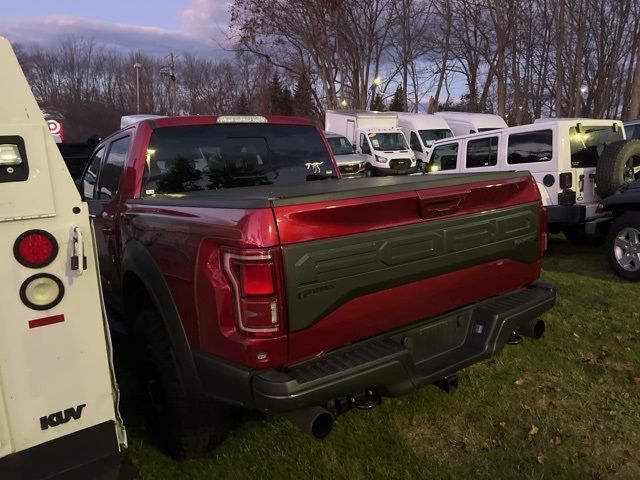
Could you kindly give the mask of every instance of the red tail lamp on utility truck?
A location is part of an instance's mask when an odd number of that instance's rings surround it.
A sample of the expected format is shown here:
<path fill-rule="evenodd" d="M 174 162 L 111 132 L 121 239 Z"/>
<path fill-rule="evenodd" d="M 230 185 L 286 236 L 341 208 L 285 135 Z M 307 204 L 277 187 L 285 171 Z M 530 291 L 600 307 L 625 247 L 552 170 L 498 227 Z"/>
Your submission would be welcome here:
<path fill-rule="evenodd" d="M 307 432 L 321 437 L 330 431 L 334 415 L 357 405 L 374 405 L 380 396 L 405 394 L 418 386 L 450 380 L 457 370 L 499 353 L 514 330 L 537 338 L 545 327 L 538 317 L 552 306 L 556 297 L 552 287 L 537 282 L 546 241 L 546 220 L 536 183 L 528 172 L 495 172 L 467 175 L 341 179 L 323 134 L 309 121 L 290 117 L 202 116 L 146 119 L 125 127 L 99 144 L 79 185 L 95 216 L 98 249 L 105 299 L 116 310 L 122 311 L 146 356 L 148 392 L 168 448 L 177 456 L 197 453 L 222 440 L 230 427 L 227 408 L 233 406 L 285 413 Z"/>
<path fill-rule="evenodd" d="M 110 342 L 104 319 L 92 232 L 86 203 L 82 202 L 7 40 L 0 37 L 0 64 L 2 68 L 2 87 L 0 91 L 0 270 L 2 314 L 0 318 L 0 479 L 12 480 L 91 478 L 132 478 L 120 451 L 126 444 L 125 431 L 117 410 L 118 392 L 111 368 Z"/>

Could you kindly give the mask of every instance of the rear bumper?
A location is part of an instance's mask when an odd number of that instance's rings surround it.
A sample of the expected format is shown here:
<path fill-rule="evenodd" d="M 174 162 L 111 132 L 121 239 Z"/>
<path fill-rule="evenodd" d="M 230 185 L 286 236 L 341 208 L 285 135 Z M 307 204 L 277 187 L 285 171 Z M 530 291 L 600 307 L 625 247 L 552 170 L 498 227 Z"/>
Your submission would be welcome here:
<path fill-rule="evenodd" d="M 337 398 L 362 392 L 371 388 L 384 396 L 399 396 L 423 385 L 432 383 L 463 368 L 500 353 L 511 333 L 551 308 L 555 301 L 555 290 L 550 286 L 536 282 L 531 286 L 456 310 L 435 318 L 343 347 L 310 360 L 290 366 L 284 371 L 273 370 L 254 372 L 237 368 L 210 357 L 197 356 L 196 359 L 205 390 L 212 396 L 228 403 L 254 408 L 267 412 L 284 412 L 321 404 Z"/>
<path fill-rule="evenodd" d="M 547 213 L 547 219 L 549 224 L 572 225 L 577 225 L 585 222 L 586 212 L 586 207 L 583 205 L 559 205 L 555 206 L 544 207 Z"/>
<path fill-rule="evenodd" d="M 126 456 L 120 451 L 113 421 L 108 421 L 19 452 L 11 454 L 0 459 L 0 479 L 38 480 L 82 480 L 86 479 L 105 480 L 128 480 L 137 477 L 137 471 L 131 464 Z"/>

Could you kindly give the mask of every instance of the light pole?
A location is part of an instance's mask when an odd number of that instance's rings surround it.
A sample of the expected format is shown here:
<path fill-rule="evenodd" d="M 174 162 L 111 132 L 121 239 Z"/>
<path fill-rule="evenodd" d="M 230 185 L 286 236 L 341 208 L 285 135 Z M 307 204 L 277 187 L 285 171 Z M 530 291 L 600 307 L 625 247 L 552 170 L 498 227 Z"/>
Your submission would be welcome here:
<path fill-rule="evenodd" d="M 586 105 L 586 99 L 588 92 L 588 86 L 584 85 L 580 87 L 581 98 L 580 107 L 580 112 L 578 112 L 578 116 L 582 116 L 583 110 Z"/>
<path fill-rule="evenodd" d="M 370 88 L 372 92 L 372 95 L 370 104 L 370 108 L 374 103 L 376 99 L 375 94 L 376 96 L 376 89 L 382 82 L 381 78 L 378 76 L 373 79 L 373 80 Z"/>
<path fill-rule="evenodd" d="M 135 62 L 133 66 L 136 72 L 136 113 L 139 114 L 140 112 L 140 91 L 139 73 L 140 69 L 142 66 L 139 62 Z"/>

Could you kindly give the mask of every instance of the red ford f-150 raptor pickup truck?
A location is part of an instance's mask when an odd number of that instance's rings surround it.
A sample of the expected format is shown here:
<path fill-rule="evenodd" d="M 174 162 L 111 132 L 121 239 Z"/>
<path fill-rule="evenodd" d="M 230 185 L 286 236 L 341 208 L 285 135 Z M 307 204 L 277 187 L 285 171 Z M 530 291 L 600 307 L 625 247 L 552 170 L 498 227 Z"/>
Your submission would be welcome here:
<path fill-rule="evenodd" d="M 222 439 L 228 428 L 228 406 L 237 406 L 287 414 L 306 430 L 319 437 L 329 432 L 335 414 L 357 404 L 370 404 L 382 395 L 398 396 L 419 386 L 439 382 L 462 368 L 499 353 L 513 331 L 538 338 L 545 325 L 537 318 L 554 304 L 556 294 L 551 287 L 537 282 L 546 245 L 545 216 L 535 181 L 528 172 L 498 172 L 470 175 L 342 179 L 322 133 L 307 120 L 285 117 L 200 116 L 143 120 L 106 138 L 95 150 L 79 186 L 94 215 L 103 287 L 108 305 L 122 312 L 141 343 L 139 350 L 147 353 L 148 390 L 170 450 L 177 455 L 194 454 Z"/>

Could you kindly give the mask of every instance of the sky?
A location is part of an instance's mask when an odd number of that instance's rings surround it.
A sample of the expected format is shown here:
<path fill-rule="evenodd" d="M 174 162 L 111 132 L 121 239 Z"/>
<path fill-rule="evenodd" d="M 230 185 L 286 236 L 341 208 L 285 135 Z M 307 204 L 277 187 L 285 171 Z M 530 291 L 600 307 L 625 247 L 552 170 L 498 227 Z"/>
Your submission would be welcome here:
<path fill-rule="evenodd" d="M 26 46 L 39 45 L 44 48 L 50 47 L 66 36 L 73 36 L 93 39 L 97 43 L 127 51 L 139 51 L 149 55 L 166 56 L 169 52 L 180 53 L 184 51 L 204 56 L 218 57 L 224 54 L 227 45 L 225 29 L 229 18 L 229 0 L 115 0 L 104 1 L 60 0 L 4 0 L 0 33 L 12 42 Z"/>

